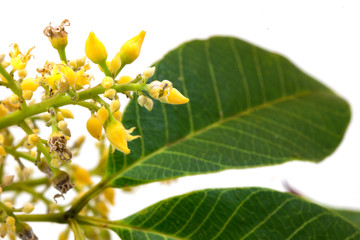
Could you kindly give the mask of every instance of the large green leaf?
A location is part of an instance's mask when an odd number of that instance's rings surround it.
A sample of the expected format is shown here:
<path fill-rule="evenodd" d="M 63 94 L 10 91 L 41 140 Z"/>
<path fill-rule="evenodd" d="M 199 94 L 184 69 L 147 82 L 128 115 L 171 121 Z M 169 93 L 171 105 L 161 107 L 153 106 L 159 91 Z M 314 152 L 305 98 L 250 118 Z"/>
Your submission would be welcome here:
<path fill-rule="evenodd" d="M 360 238 L 360 229 L 335 213 L 329 210 L 290 194 L 259 188 L 250 188 L 238 189 L 212 189 L 198 191 L 168 199 L 155 204 L 125 219 L 114 223 L 109 226 L 124 240 L 138 240 L 146 239 L 150 240 L 173 239 L 202 239 L 206 240 L 217 239 L 225 240 L 248 239 L 274 239 L 278 240 L 287 239 L 318 239 L 347 240 Z"/>
<path fill-rule="evenodd" d="M 185 94 L 191 101 L 185 105 L 169 105 L 156 102 L 151 113 L 139 106 L 135 98 L 130 102 L 124 114 L 124 124 L 127 128 L 136 127 L 136 133 L 143 137 L 130 143 L 131 154 L 126 156 L 119 152 L 109 156 L 107 174 L 115 176 L 114 187 L 131 186 L 159 180 L 189 175 L 214 172 L 228 169 L 253 167 L 284 163 L 296 159 L 318 162 L 333 152 L 342 139 L 350 118 L 350 109 L 346 102 L 323 85 L 297 68 L 285 58 L 277 54 L 269 52 L 238 39 L 227 37 L 214 37 L 205 41 L 197 40 L 186 43 L 170 52 L 156 64 L 157 68 L 154 79 L 170 79 L 175 87 Z"/>

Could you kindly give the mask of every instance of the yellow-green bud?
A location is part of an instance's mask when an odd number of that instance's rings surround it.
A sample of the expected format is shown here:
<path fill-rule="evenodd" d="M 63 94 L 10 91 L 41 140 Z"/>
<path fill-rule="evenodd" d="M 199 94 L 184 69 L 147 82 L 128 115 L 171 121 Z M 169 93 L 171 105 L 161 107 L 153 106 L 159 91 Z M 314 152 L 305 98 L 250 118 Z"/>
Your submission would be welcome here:
<path fill-rule="evenodd" d="M 114 99 L 116 94 L 116 90 L 114 89 L 107 89 L 104 93 L 104 97 L 108 98 L 108 99 L 112 100 Z"/>
<path fill-rule="evenodd" d="M 120 50 L 120 56 L 122 65 L 123 64 L 129 64 L 136 60 L 140 53 L 141 47 L 146 33 L 145 31 L 141 31 L 140 33 L 131 39 L 124 43 Z"/>
<path fill-rule="evenodd" d="M 100 108 L 97 112 L 97 117 L 103 125 L 105 123 L 108 118 L 109 114 L 108 110 L 104 107 Z"/>
<path fill-rule="evenodd" d="M 19 102 L 19 98 L 16 94 L 12 94 L 9 99 L 10 103 L 13 104 L 17 104 Z"/>
<path fill-rule="evenodd" d="M 63 130 L 67 128 L 67 123 L 63 120 L 61 121 L 59 121 L 57 125 L 60 130 Z"/>
<path fill-rule="evenodd" d="M 114 85 L 114 81 L 112 77 L 107 76 L 103 78 L 101 84 L 104 88 L 108 89 Z"/>
<path fill-rule="evenodd" d="M 34 205 L 30 203 L 26 203 L 22 209 L 22 212 L 24 212 L 28 214 L 32 212 L 34 209 Z"/>
<path fill-rule="evenodd" d="M 26 100 L 30 100 L 32 98 L 33 94 L 34 93 L 30 90 L 24 90 L 22 94 L 22 97 Z"/>
<path fill-rule="evenodd" d="M 99 140 L 101 139 L 102 125 L 102 124 L 99 119 L 92 114 L 90 118 L 88 120 L 86 126 L 88 131 L 91 135 L 93 137 Z"/>
<path fill-rule="evenodd" d="M 93 62 L 97 64 L 100 64 L 105 62 L 107 58 L 107 52 L 105 47 L 103 43 L 95 36 L 94 32 L 90 32 L 90 33 L 86 41 L 85 50 L 86 56 Z"/>
<path fill-rule="evenodd" d="M 21 84 L 21 88 L 24 92 L 24 90 L 29 90 L 33 92 L 39 87 L 39 84 L 35 82 L 34 78 L 28 77 L 29 78 L 25 78 L 22 82 Z"/>
<path fill-rule="evenodd" d="M 154 67 L 156 66 L 149 68 L 144 71 L 143 75 L 147 78 L 148 78 L 152 77 L 154 73 L 156 68 Z"/>
<path fill-rule="evenodd" d="M 119 100 L 117 99 L 115 99 L 112 103 L 111 101 L 110 107 L 111 113 L 113 113 L 119 110 L 120 109 L 120 105 L 121 105 Z"/>

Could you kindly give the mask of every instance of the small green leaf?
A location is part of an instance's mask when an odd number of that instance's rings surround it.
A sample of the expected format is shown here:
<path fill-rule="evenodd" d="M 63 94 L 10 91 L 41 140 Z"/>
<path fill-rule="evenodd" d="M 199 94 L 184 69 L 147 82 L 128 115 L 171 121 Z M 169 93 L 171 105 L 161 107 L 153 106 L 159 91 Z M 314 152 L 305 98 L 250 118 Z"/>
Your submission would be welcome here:
<path fill-rule="evenodd" d="M 211 189 L 198 191 L 168 199 L 155 204 L 123 220 L 116 222 L 110 226 L 123 240 L 129 240 L 146 239 L 150 240 L 173 239 L 204 239 L 208 240 L 217 239 L 225 240 L 244 239 L 274 239 L 278 240 L 287 239 L 319 239 L 328 240 L 360 239 L 360 229 L 330 210 L 309 202 L 293 195 L 260 188 L 248 188 L 238 189 Z"/>
<path fill-rule="evenodd" d="M 134 133 L 143 137 L 128 143 L 132 153 L 126 156 L 119 152 L 109 155 L 107 175 L 112 175 L 114 187 L 132 186 L 155 181 L 190 175 L 214 172 L 225 170 L 280 164 L 294 159 L 318 162 L 333 152 L 342 139 L 350 118 L 350 109 L 345 101 L 323 85 L 301 71 L 285 58 L 262 49 L 238 39 L 227 37 L 214 37 L 204 41 L 198 40 L 186 43 L 167 54 L 163 59 L 156 63 L 157 69 L 153 79 L 163 80 L 168 79 L 172 81 L 174 86 L 191 100 L 188 104 L 175 106 L 160 103 L 156 101 L 153 110 L 149 112 L 138 105 L 135 98 L 127 106 L 124 116 L 124 124 L 126 128 L 137 127 Z"/>

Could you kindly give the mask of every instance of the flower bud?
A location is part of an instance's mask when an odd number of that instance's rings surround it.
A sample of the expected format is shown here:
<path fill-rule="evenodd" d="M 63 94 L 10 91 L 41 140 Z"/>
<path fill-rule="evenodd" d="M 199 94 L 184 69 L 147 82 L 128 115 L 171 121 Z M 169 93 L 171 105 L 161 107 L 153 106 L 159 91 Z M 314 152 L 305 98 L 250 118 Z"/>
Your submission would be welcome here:
<path fill-rule="evenodd" d="M 2 180 L 2 185 L 5 186 L 9 185 L 13 183 L 14 175 L 6 175 L 8 176 L 4 176 Z"/>
<path fill-rule="evenodd" d="M 0 147 L 0 156 L 6 156 L 7 153 L 6 152 L 3 146 L 1 144 Z"/>
<path fill-rule="evenodd" d="M 108 99 L 112 100 L 114 99 L 116 94 L 116 90 L 114 89 L 107 89 L 104 93 L 104 97 L 108 98 Z"/>
<path fill-rule="evenodd" d="M 110 63 L 110 67 L 109 68 L 111 73 L 114 74 L 117 72 L 117 71 L 121 66 L 120 52 L 118 52 L 115 56 Z"/>
<path fill-rule="evenodd" d="M 110 107 L 111 113 L 113 113 L 119 110 L 120 109 L 120 105 L 121 105 L 119 100 L 117 99 L 115 100 L 112 102 L 111 101 Z"/>
<path fill-rule="evenodd" d="M 60 130 L 63 130 L 67 128 L 67 123 L 63 120 L 61 121 L 59 121 L 57 125 Z"/>
<path fill-rule="evenodd" d="M 16 232 L 16 233 L 19 238 L 23 240 L 38 240 L 37 236 L 34 233 L 32 229 L 27 223 L 21 222 L 18 225 L 17 223 Z"/>
<path fill-rule="evenodd" d="M 8 110 L 4 105 L 3 103 L 0 103 L 0 117 L 1 117 L 5 116 L 8 112 Z"/>
<path fill-rule="evenodd" d="M 115 112 L 114 111 L 113 116 L 114 116 L 116 120 L 121 121 L 122 120 L 122 116 L 120 111 L 119 110 Z"/>
<path fill-rule="evenodd" d="M 147 99 L 147 100 L 144 105 L 145 108 L 149 111 L 151 111 L 153 108 L 153 104 L 154 104 L 152 99 L 148 98 Z"/>
<path fill-rule="evenodd" d="M 28 140 L 31 144 L 36 145 L 40 138 L 39 137 L 37 134 L 31 134 L 28 136 Z"/>
<path fill-rule="evenodd" d="M 73 175 L 78 184 L 83 185 L 92 185 L 93 183 L 91 179 L 91 176 L 89 172 L 85 169 L 77 165 L 74 165 L 72 166 L 73 170 Z"/>
<path fill-rule="evenodd" d="M 122 65 L 123 64 L 129 64 L 136 60 L 140 53 L 141 47 L 146 33 L 145 31 L 141 31 L 139 34 L 131 39 L 124 43 L 120 50 L 120 56 Z"/>
<path fill-rule="evenodd" d="M 24 90 L 29 90 L 33 92 L 39 87 L 39 84 L 35 82 L 34 78 L 28 77 L 29 78 L 25 78 L 22 82 L 21 84 L 21 88 L 24 92 Z"/>
<path fill-rule="evenodd" d="M 34 205 L 30 203 L 26 203 L 22 209 L 21 211 L 27 213 L 27 214 L 31 213 L 34 209 Z"/>
<path fill-rule="evenodd" d="M 102 125 L 105 123 L 108 118 L 109 114 L 108 110 L 104 107 L 100 108 L 97 112 L 97 117 L 100 121 Z"/>
<path fill-rule="evenodd" d="M 60 166 L 60 162 L 58 158 L 52 158 L 50 162 L 51 166 L 55 168 L 58 168 Z"/>
<path fill-rule="evenodd" d="M 7 225 L 12 226 L 16 225 L 15 224 L 15 218 L 11 216 L 8 216 L 5 221 Z"/>
<path fill-rule="evenodd" d="M 112 77 L 107 76 L 103 78 L 101 84 L 104 88 L 108 89 L 114 85 L 114 81 Z"/>
<path fill-rule="evenodd" d="M 30 90 L 24 90 L 22 94 L 22 97 L 26 100 L 31 100 L 32 96 L 33 96 L 33 92 Z"/>
<path fill-rule="evenodd" d="M 76 68 L 79 68 L 85 65 L 86 59 L 85 55 L 84 57 L 79 58 L 75 60 L 76 64 Z"/>
<path fill-rule="evenodd" d="M 46 174 L 48 178 L 51 178 L 53 175 L 52 171 L 48 164 L 46 160 L 42 159 L 41 158 L 40 162 L 37 163 L 37 166 L 40 171 Z"/>
<path fill-rule="evenodd" d="M 107 58 L 107 52 L 105 47 L 101 41 L 95 36 L 94 32 L 90 32 L 90 33 L 86 41 L 85 50 L 86 56 L 93 62 L 97 64 L 100 64 L 105 62 Z"/>
<path fill-rule="evenodd" d="M 7 223 L 2 223 L 0 227 L 0 237 L 3 238 L 5 237 L 8 231 L 6 224 Z"/>
<path fill-rule="evenodd" d="M 101 139 L 102 125 L 102 124 L 99 119 L 92 114 L 90 118 L 88 120 L 86 126 L 88 131 L 91 135 L 93 137 L 99 140 Z"/>
<path fill-rule="evenodd" d="M 17 104 L 19 102 L 19 98 L 16 94 L 12 94 L 9 99 L 10 103 L 13 104 Z"/>
<path fill-rule="evenodd" d="M 109 209 L 103 201 L 100 201 L 96 203 L 95 208 L 104 218 L 107 217 L 108 213 L 109 213 Z"/>
<path fill-rule="evenodd" d="M 156 66 L 149 68 L 144 71 L 143 75 L 147 78 L 148 78 L 152 77 L 154 73 L 156 68 L 154 67 Z"/>
<path fill-rule="evenodd" d="M 129 76 L 124 75 L 126 76 L 121 76 L 117 82 L 119 84 L 124 84 L 129 82 L 133 80 L 134 79 Z"/>
<path fill-rule="evenodd" d="M 177 89 L 173 88 L 172 88 L 166 100 L 168 101 L 165 103 L 174 104 L 184 104 L 189 102 L 189 99 L 182 95 Z"/>
<path fill-rule="evenodd" d="M 156 81 L 151 82 L 149 85 L 150 88 L 148 92 L 150 96 L 164 103 L 175 104 L 183 104 L 189 102 L 189 99 L 182 95 L 177 89 L 173 88 L 171 81 L 165 80 L 161 82 L 160 82 L 156 80 Z"/>
<path fill-rule="evenodd" d="M 70 189 L 74 187 L 74 184 L 71 183 L 69 175 L 64 171 L 60 170 L 59 170 L 53 175 L 52 180 L 53 186 L 63 194 L 70 190 Z"/>
<path fill-rule="evenodd" d="M 74 116 L 72 112 L 70 111 L 72 110 L 66 109 L 59 109 L 62 114 L 64 118 L 69 118 L 74 119 Z"/>
<path fill-rule="evenodd" d="M 108 188 L 104 190 L 103 194 L 106 200 L 112 205 L 114 205 L 115 201 L 115 193 L 114 188 Z"/>
<path fill-rule="evenodd" d="M 21 69 L 23 70 L 19 70 L 18 73 L 19 78 L 23 79 L 24 78 L 27 76 L 27 70 L 25 69 Z"/>
<path fill-rule="evenodd" d="M 127 134 L 126 130 L 121 122 L 114 120 L 107 124 L 106 128 L 105 129 L 106 136 L 107 138 L 110 142 L 112 144 L 119 150 L 126 154 L 130 154 L 130 149 L 128 149 L 127 142 Z"/>

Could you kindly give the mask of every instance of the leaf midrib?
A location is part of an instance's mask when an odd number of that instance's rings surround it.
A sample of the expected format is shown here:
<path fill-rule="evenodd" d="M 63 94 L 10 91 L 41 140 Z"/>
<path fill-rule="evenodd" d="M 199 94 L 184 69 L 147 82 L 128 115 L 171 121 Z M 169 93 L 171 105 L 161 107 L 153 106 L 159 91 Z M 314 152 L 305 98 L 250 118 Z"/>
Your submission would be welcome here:
<path fill-rule="evenodd" d="M 150 158 L 155 155 L 162 152 L 172 146 L 191 138 L 208 130 L 221 124 L 232 120 L 241 116 L 247 115 L 255 111 L 271 106 L 294 99 L 301 97 L 308 96 L 313 94 L 324 93 L 328 93 L 328 91 L 324 90 L 313 91 L 309 90 L 304 90 L 306 91 L 301 91 L 296 93 L 273 100 L 251 108 L 245 110 L 240 112 L 239 113 L 229 117 L 221 119 L 199 130 L 193 132 L 188 135 L 173 142 L 165 145 L 157 150 L 147 155 L 140 158 L 132 164 L 115 173 L 110 177 L 108 182 L 110 183 L 128 171 Z"/>

